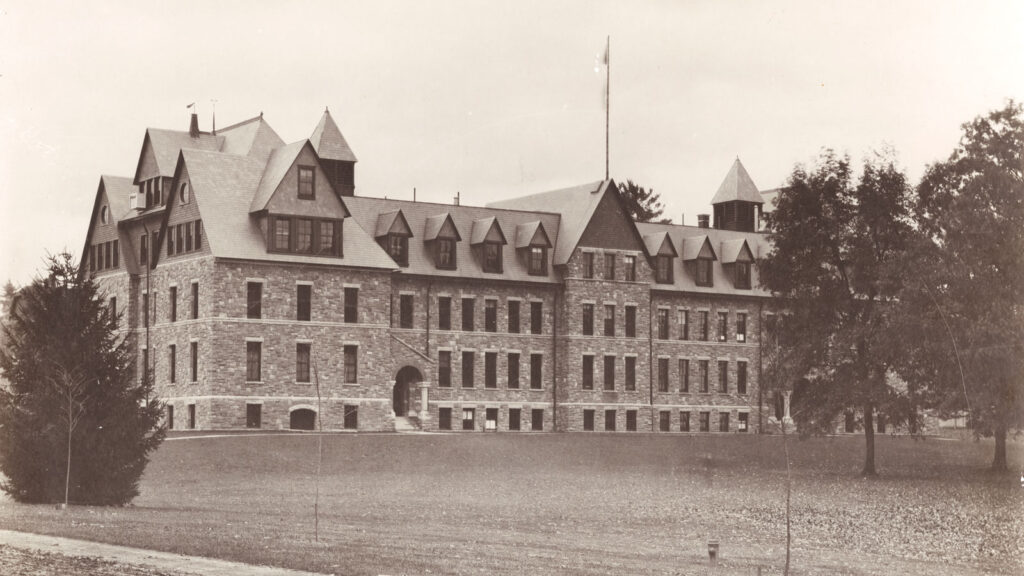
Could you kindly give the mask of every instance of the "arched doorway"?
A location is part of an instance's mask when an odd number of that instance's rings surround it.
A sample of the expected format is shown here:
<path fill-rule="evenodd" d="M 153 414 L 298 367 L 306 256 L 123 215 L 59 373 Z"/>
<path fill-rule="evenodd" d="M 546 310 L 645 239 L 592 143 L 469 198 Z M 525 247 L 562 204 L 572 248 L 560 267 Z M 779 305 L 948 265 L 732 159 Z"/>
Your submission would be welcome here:
<path fill-rule="evenodd" d="M 401 417 L 408 416 L 410 407 L 410 390 L 422 381 L 422 376 L 417 368 L 410 366 L 405 366 L 398 372 L 393 390 L 393 409 L 396 416 Z"/>
<path fill-rule="evenodd" d="M 304 408 L 299 408 L 291 411 L 290 414 L 290 429 L 297 430 L 315 430 L 316 413 L 312 409 Z"/>

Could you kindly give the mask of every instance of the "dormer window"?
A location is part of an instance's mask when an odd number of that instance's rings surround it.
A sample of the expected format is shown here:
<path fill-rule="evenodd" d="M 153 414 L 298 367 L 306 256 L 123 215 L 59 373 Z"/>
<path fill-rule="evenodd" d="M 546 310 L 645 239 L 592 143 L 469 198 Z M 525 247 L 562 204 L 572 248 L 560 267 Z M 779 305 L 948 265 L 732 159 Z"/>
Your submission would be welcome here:
<path fill-rule="evenodd" d="M 531 275 L 547 275 L 547 248 L 543 246 L 532 246 L 530 248 L 528 264 L 528 273 Z"/>
<path fill-rule="evenodd" d="M 483 261 L 483 271 L 489 273 L 503 273 L 502 260 L 502 244 L 495 242 L 485 242 L 483 249 L 484 256 Z"/>
<path fill-rule="evenodd" d="M 272 252 L 280 252 L 324 256 L 343 257 L 342 236 L 342 220 L 305 218 L 270 215 L 269 219 L 268 232 L 268 250 Z"/>
<path fill-rule="evenodd" d="M 674 280 L 673 276 L 672 255 L 658 255 L 655 259 L 655 280 L 657 283 L 668 284 L 672 284 Z"/>
<path fill-rule="evenodd" d="M 398 265 L 404 267 L 408 266 L 408 237 L 396 234 L 388 234 L 386 243 L 388 254 Z"/>
<path fill-rule="evenodd" d="M 525 264 L 528 274 L 534 276 L 545 276 L 548 272 L 548 250 L 552 245 L 542 222 L 538 220 L 517 224 L 515 231 L 515 246 L 519 261 Z"/>
<path fill-rule="evenodd" d="M 300 253 L 311 253 L 313 246 L 313 224 L 311 220 L 307 219 L 296 219 L 295 242 L 295 252 Z"/>
<path fill-rule="evenodd" d="M 298 198 L 303 199 L 315 199 L 315 172 L 313 167 L 303 166 L 298 166 Z"/>
<path fill-rule="evenodd" d="M 713 286 L 712 268 L 713 260 L 705 258 L 700 258 L 696 260 L 696 286 L 709 287 Z"/>
<path fill-rule="evenodd" d="M 290 247 L 290 221 L 287 219 L 275 219 L 273 229 L 273 249 L 279 251 L 289 251 Z"/>
<path fill-rule="evenodd" d="M 436 266 L 440 269 L 445 269 L 452 270 L 456 268 L 456 243 L 454 239 L 446 238 L 440 238 L 436 240 L 435 249 Z"/>
<path fill-rule="evenodd" d="M 751 289 L 751 266 L 749 262 L 737 262 L 735 265 L 735 287 L 738 289 Z"/>

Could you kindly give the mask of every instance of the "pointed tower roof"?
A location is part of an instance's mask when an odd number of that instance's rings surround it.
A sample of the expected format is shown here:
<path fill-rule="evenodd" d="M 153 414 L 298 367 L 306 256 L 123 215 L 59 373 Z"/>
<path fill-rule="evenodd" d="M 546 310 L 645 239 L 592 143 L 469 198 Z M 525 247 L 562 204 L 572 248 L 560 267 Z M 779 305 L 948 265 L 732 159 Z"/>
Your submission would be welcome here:
<path fill-rule="evenodd" d="M 737 157 L 711 202 L 713 205 L 733 201 L 742 201 L 763 204 L 763 200 L 756 186 L 740 161 Z"/>
<path fill-rule="evenodd" d="M 320 159 L 357 162 L 357 159 L 327 109 L 309 139 Z"/>

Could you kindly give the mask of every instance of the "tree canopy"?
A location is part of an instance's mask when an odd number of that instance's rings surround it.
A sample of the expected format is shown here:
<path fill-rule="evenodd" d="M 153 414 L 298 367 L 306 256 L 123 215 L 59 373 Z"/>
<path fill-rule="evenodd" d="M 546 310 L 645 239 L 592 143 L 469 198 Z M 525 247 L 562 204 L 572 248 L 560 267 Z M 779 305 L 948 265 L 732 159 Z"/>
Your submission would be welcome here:
<path fill-rule="evenodd" d="M 645 222 L 668 223 L 672 220 L 668 218 L 661 218 L 664 208 L 660 201 L 660 196 L 652 189 L 647 189 L 627 179 L 625 184 L 619 184 L 618 188 L 627 210 L 633 219 L 638 222 Z"/>

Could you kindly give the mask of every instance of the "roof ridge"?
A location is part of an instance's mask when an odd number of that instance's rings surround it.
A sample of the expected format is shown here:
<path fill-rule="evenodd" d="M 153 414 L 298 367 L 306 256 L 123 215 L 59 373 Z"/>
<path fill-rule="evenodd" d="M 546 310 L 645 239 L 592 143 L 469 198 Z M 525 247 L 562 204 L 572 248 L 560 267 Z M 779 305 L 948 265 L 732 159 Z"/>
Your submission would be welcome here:
<path fill-rule="evenodd" d="M 461 208 L 480 209 L 493 210 L 505 212 L 513 212 L 559 216 L 562 214 L 554 212 L 507 208 L 501 207 L 468 205 L 463 204 L 457 205 L 447 203 L 401 199 L 383 198 L 368 196 L 355 196 L 351 197 L 347 197 L 346 201 L 352 198 L 359 200 L 367 200 L 385 202 L 400 202 L 409 204 L 442 206 L 456 209 Z"/>
<path fill-rule="evenodd" d="M 260 115 L 239 122 L 228 126 L 221 129 L 221 133 L 222 132 L 234 129 L 246 124 L 263 119 L 262 112 Z"/>

